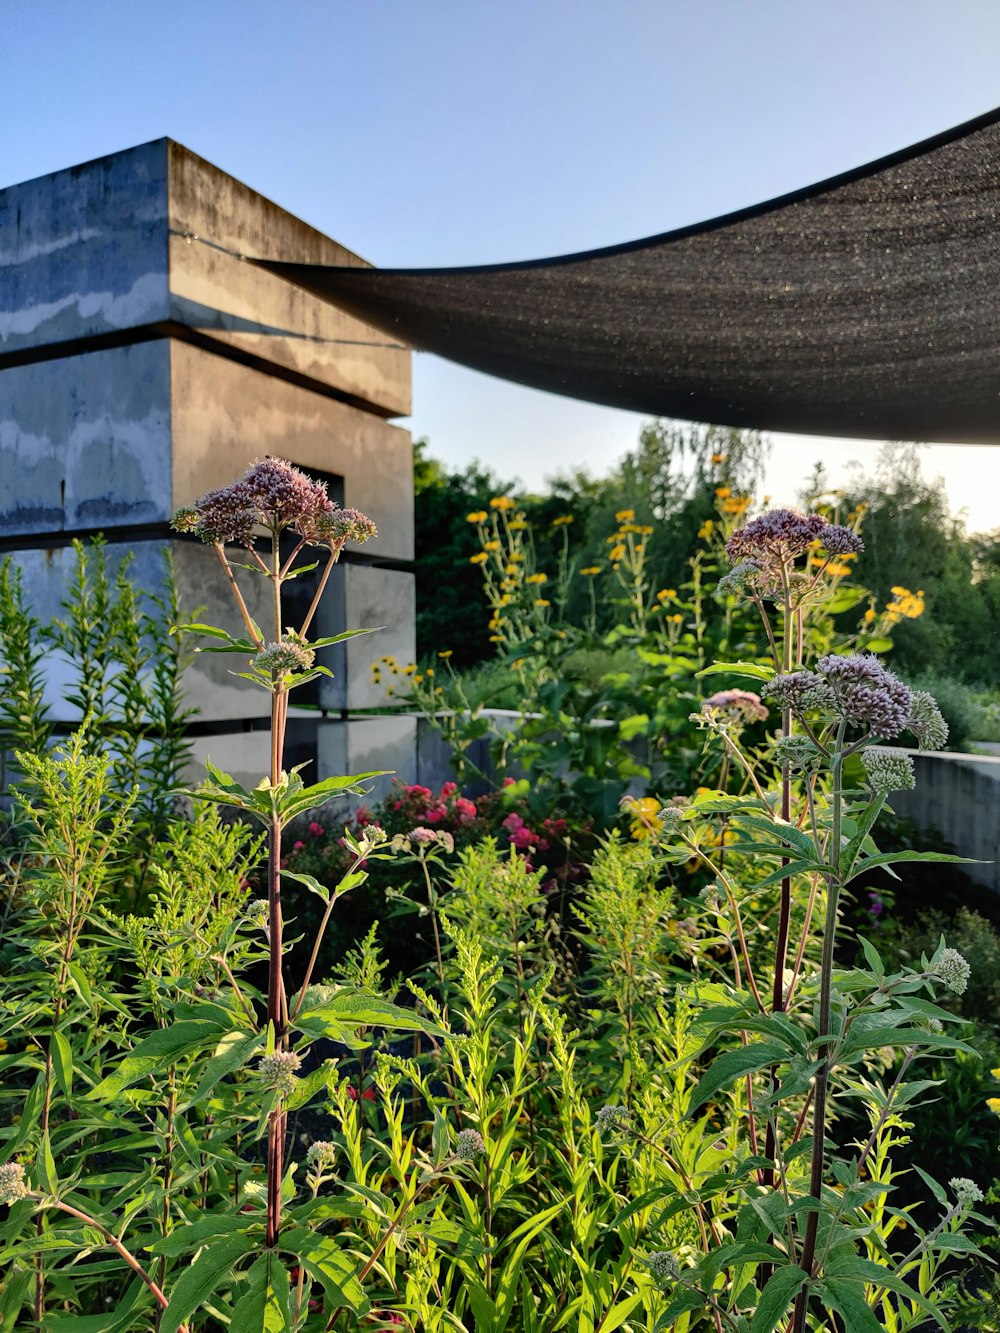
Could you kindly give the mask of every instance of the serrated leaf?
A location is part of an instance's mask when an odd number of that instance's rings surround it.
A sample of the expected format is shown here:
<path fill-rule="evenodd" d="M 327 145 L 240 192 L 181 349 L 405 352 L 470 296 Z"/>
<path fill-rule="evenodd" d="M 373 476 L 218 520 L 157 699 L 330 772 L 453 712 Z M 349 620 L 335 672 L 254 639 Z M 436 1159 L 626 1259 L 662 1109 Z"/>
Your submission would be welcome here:
<path fill-rule="evenodd" d="M 145 1247 L 153 1255 L 173 1257 L 200 1249 L 208 1240 L 245 1233 L 254 1225 L 253 1219 L 247 1216 L 235 1216 L 231 1214 L 219 1214 L 203 1218 L 196 1222 L 175 1227 L 168 1235 Z"/>
<path fill-rule="evenodd" d="M 264 1033 L 249 1033 L 241 1030 L 227 1033 L 221 1038 L 213 1055 L 207 1063 L 197 1087 L 191 1096 L 180 1109 L 185 1110 L 199 1103 L 209 1094 L 219 1081 L 243 1066 L 258 1047 L 264 1043 L 265 1037 Z"/>
<path fill-rule="evenodd" d="M 760 1294 L 758 1304 L 749 1327 L 749 1333 L 773 1333 L 791 1302 L 808 1279 L 806 1273 L 795 1265 L 776 1269 L 768 1280 Z"/>
<path fill-rule="evenodd" d="M 152 1074 L 163 1072 L 167 1065 L 219 1039 L 220 1033 L 219 1023 L 208 1020 L 189 1020 L 176 1023 L 170 1027 L 158 1030 L 140 1042 L 115 1070 L 87 1094 L 87 1100 L 111 1100 L 132 1084 Z"/>
<path fill-rule="evenodd" d="M 700 1080 L 692 1095 L 687 1114 L 688 1117 L 722 1088 L 730 1086 L 739 1077 L 788 1060 L 790 1051 L 781 1043 L 771 1040 L 752 1044 L 724 1052 L 715 1059 Z"/>
<path fill-rule="evenodd" d="M 863 1286 L 843 1277 L 827 1276 L 815 1288 L 816 1294 L 842 1317 L 851 1333 L 884 1333 L 883 1325 L 875 1315 L 865 1299 Z"/>
<path fill-rule="evenodd" d="M 227 1278 L 240 1258 L 254 1248 L 255 1242 L 242 1233 L 204 1248 L 192 1265 L 179 1275 L 169 1294 L 169 1303 L 161 1319 L 159 1333 L 177 1333 L 180 1326 L 211 1297 Z"/>
<path fill-rule="evenodd" d="M 363 1288 L 357 1278 L 354 1263 L 340 1248 L 332 1237 L 324 1236 L 302 1228 L 295 1228 L 282 1234 L 280 1238 L 281 1249 L 294 1254 L 311 1278 L 321 1283 L 334 1306 L 345 1306 L 357 1313 L 365 1313 L 369 1307 Z"/>
<path fill-rule="evenodd" d="M 230 1327 L 231 1333 L 285 1333 L 293 1327 L 290 1304 L 290 1282 L 288 1272 L 276 1254 L 266 1253 L 253 1265 L 248 1274 L 249 1289 L 234 1308 Z"/>
<path fill-rule="evenodd" d="M 696 673 L 696 678 L 701 678 L 712 675 L 725 674 L 747 677 L 759 680 L 770 680 L 775 674 L 774 666 L 766 666 L 750 662 L 740 661 L 733 663 L 723 663 L 718 661 Z"/>

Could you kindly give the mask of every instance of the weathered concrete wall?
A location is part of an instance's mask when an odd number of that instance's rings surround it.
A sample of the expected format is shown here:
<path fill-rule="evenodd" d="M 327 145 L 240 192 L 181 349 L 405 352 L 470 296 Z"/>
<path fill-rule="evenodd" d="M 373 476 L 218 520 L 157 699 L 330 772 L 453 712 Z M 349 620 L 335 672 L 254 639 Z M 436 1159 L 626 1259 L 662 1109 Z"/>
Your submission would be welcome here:
<path fill-rule="evenodd" d="M 973 881 L 995 890 L 1000 890 L 1000 757 L 913 752 L 916 772 L 916 790 L 892 794 L 890 803 L 897 812 L 912 818 L 921 829 L 937 829 L 960 855 L 977 859 L 980 864 L 962 867 Z"/>
<path fill-rule="evenodd" d="M 334 497 L 373 516 L 380 530 L 377 540 L 343 554 L 316 623 L 317 633 L 335 633 L 351 625 L 385 625 L 384 631 L 325 653 L 337 676 L 315 691 L 315 711 L 294 710 L 289 729 L 296 757 L 317 757 L 320 773 L 413 765 L 413 721 L 355 725 L 346 715 L 373 702 L 367 667 L 381 653 L 414 656 L 412 457 L 409 435 L 386 420 L 410 409 L 410 353 L 361 322 L 248 262 L 242 255 L 361 265 L 359 257 L 174 142 L 164 139 L 0 191 L 0 545 L 21 564 L 34 610 L 43 619 L 59 613 L 73 559 L 65 537 L 105 531 L 113 564 L 129 552 L 140 588 L 160 590 L 165 553 L 172 552 L 182 605 L 189 616 L 201 606 L 208 621 L 239 628 L 223 574 L 213 551 L 171 533 L 167 521 L 177 507 L 235 478 L 254 458 L 271 453 L 329 478 Z M 219 734 L 199 737 L 198 748 L 257 781 L 266 763 L 267 695 L 230 674 L 240 659 L 200 653 L 188 675 L 189 699 Z M 53 655 L 47 691 L 60 720 L 74 720 L 61 698 L 74 667 Z M 247 596 L 260 624 L 270 623 L 266 585 L 246 579 Z M 290 585 L 292 599 L 310 596 L 305 578 Z M 316 734 L 321 712 L 328 717 L 321 746 Z"/>

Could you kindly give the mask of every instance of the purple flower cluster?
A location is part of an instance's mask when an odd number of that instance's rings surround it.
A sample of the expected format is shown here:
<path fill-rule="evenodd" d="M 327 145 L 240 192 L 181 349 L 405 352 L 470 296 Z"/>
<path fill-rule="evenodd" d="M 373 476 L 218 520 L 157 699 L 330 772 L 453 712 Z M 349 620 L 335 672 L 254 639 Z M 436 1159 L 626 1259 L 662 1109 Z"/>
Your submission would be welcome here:
<path fill-rule="evenodd" d="M 252 544 L 255 531 L 259 526 L 277 532 L 288 529 L 310 543 L 341 547 L 346 540 L 362 542 L 377 534 L 374 523 L 357 510 L 339 509 L 329 497 L 324 483 L 314 481 L 299 469 L 280 459 L 267 458 L 255 461 L 243 476 L 232 485 L 207 493 L 191 507 L 179 510 L 172 521 L 177 531 L 192 532 L 208 544 Z"/>
<path fill-rule="evenodd" d="M 828 556 L 858 555 L 865 549 L 863 542 L 857 533 L 842 525 L 827 524 L 817 536 Z"/>
<path fill-rule="evenodd" d="M 751 521 L 732 535 L 726 545 L 726 552 L 731 561 L 755 560 L 766 567 L 803 554 L 820 536 L 827 523 L 822 517 L 814 514 L 805 516 L 788 509 L 774 509 Z"/>
<path fill-rule="evenodd" d="M 830 703 L 830 695 L 822 678 L 812 671 L 801 670 L 776 676 L 762 686 L 762 694 L 773 700 L 780 708 L 799 713 L 815 708 L 819 708 Z"/>
<path fill-rule="evenodd" d="M 871 655 L 841 655 L 831 654 L 817 660 L 817 669 L 831 691 L 834 710 L 852 724 L 866 728 L 871 734 L 889 739 L 898 735 L 907 727 L 911 713 L 912 697 L 910 689 Z"/>

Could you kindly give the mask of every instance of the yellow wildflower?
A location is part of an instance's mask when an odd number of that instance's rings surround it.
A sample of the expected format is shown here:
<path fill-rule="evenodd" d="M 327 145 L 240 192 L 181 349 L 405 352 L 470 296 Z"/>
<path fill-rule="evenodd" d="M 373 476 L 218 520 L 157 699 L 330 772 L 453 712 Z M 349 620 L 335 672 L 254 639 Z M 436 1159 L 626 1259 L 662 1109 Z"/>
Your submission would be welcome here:
<path fill-rule="evenodd" d="M 678 624 L 682 623 L 684 618 L 682 614 L 674 614 L 666 618 L 671 622 Z"/>
<path fill-rule="evenodd" d="M 548 576 L 543 573 L 537 573 L 527 577 L 525 581 L 528 584 L 543 584 L 548 581 Z"/>
<path fill-rule="evenodd" d="M 415 674 L 413 677 L 413 682 L 418 685 L 423 683 L 424 679 L 423 674 Z"/>
<path fill-rule="evenodd" d="M 528 526 L 527 522 L 522 519 L 514 519 L 507 524 L 510 531 L 519 531 L 526 530 Z"/>
<path fill-rule="evenodd" d="M 653 526 L 649 525 L 641 525 L 636 529 L 640 535 L 647 536 L 652 534 L 654 530 Z"/>
<path fill-rule="evenodd" d="M 437 655 L 440 659 L 445 660 L 449 659 L 453 654 L 454 650 L 450 650 L 439 651 Z"/>
<path fill-rule="evenodd" d="M 715 465 L 719 465 L 726 461 L 727 455 L 724 453 L 715 453 L 711 455 L 711 463 Z"/>
<path fill-rule="evenodd" d="M 738 514 L 742 513 L 750 506 L 751 500 L 750 496 L 744 497 L 733 497 L 723 500 L 722 508 L 725 513 L 732 514 Z"/>
<path fill-rule="evenodd" d="M 489 503 L 491 508 L 502 511 L 508 511 L 515 507 L 515 501 L 508 496 L 498 496 L 490 499 Z"/>
<path fill-rule="evenodd" d="M 663 601 L 672 599 L 676 597 L 676 590 L 672 588 L 666 588 L 658 591 L 656 595 L 659 600 Z"/>
<path fill-rule="evenodd" d="M 511 552 L 509 556 L 509 560 L 514 563 L 519 563 L 524 561 L 524 554 L 517 552 Z"/>
<path fill-rule="evenodd" d="M 876 613 L 872 608 L 868 608 L 865 612 L 863 618 L 866 624 L 869 624 L 876 619 Z"/>
<path fill-rule="evenodd" d="M 632 509 L 624 509 L 615 513 L 615 518 L 616 522 L 621 523 L 632 521 L 635 517 L 635 511 Z"/>
<path fill-rule="evenodd" d="M 850 566 L 839 560 L 838 561 L 830 560 L 826 566 L 826 573 L 833 577 L 841 577 L 851 574 Z"/>
<path fill-rule="evenodd" d="M 433 679 L 435 673 L 433 668 L 428 667 L 425 672 L 426 677 L 429 679 Z"/>
<path fill-rule="evenodd" d="M 483 564 L 488 558 L 485 552 L 480 552 L 470 557 L 469 556 L 470 563 L 477 564 Z"/>
<path fill-rule="evenodd" d="M 993 1112 L 998 1115 L 1000 1115 L 1000 1097 L 992 1097 L 987 1099 L 986 1106 Z"/>
<path fill-rule="evenodd" d="M 715 494 L 717 498 L 722 499 L 728 498 L 732 494 L 731 489 L 727 486 L 720 486 L 715 489 Z"/>
<path fill-rule="evenodd" d="M 534 605 L 537 607 L 548 607 L 552 604 L 549 600 L 541 598 L 535 600 Z"/>
<path fill-rule="evenodd" d="M 567 514 L 558 517 L 552 521 L 552 527 L 564 526 L 574 522 L 574 518 L 572 514 Z"/>
<path fill-rule="evenodd" d="M 501 548 L 501 544 L 498 540 L 490 540 L 484 543 L 483 550 L 487 552 L 498 552 Z"/>
<path fill-rule="evenodd" d="M 708 519 L 702 525 L 697 534 L 699 538 L 706 539 L 711 537 L 715 525 L 714 520 Z"/>
<path fill-rule="evenodd" d="M 478 524 L 485 522 L 487 518 L 487 511 L 476 511 L 468 513 L 466 522 Z"/>
<path fill-rule="evenodd" d="M 496 634 L 489 636 L 489 642 L 499 643 L 503 641 L 502 636 Z"/>
<path fill-rule="evenodd" d="M 621 544 L 617 544 L 609 553 L 609 558 L 613 561 L 619 561 L 624 557 L 626 550 L 625 546 Z"/>
<path fill-rule="evenodd" d="M 416 664 L 410 664 L 402 668 L 403 674 L 412 675 L 416 673 L 417 669 Z"/>
<path fill-rule="evenodd" d="M 630 833 L 633 840 L 638 841 L 644 840 L 654 836 L 657 830 L 655 822 L 661 808 L 659 802 L 653 797 L 643 797 L 638 799 L 634 798 L 625 803 L 625 808 L 630 814 Z"/>
<path fill-rule="evenodd" d="M 586 567 L 580 570 L 581 575 L 589 577 L 595 576 L 601 572 L 601 567 L 595 565 Z"/>

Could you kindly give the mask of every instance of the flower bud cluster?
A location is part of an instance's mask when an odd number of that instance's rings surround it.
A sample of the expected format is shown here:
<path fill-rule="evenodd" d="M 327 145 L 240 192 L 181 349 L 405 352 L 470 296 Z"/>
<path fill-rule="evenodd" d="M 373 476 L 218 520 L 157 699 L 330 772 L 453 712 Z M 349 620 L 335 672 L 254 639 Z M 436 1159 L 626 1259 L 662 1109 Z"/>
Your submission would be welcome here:
<path fill-rule="evenodd" d="M 959 1206 L 966 1206 L 981 1202 L 984 1198 L 983 1192 L 977 1184 L 969 1178 L 961 1177 L 950 1178 L 949 1184 L 957 1199 Z"/>
<path fill-rule="evenodd" d="M 902 750 L 890 747 L 866 747 L 861 752 L 861 757 L 869 787 L 876 793 L 885 793 L 898 790 L 913 790 L 916 785 L 913 758 Z"/>
<path fill-rule="evenodd" d="M 337 1153 L 336 1145 L 329 1141 L 320 1140 L 311 1144 L 306 1153 L 306 1161 L 309 1166 L 318 1168 L 321 1170 L 332 1165 Z"/>
<path fill-rule="evenodd" d="M 267 1087 L 283 1096 L 287 1096 L 294 1092 L 297 1082 L 297 1072 L 301 1066 L 301 1059 L 296 1053 L 288 1051 L 276 1051 L 261 1058 L 258 1065 L 258 1072 Z"/>
<path fill-rule="evenodd" d="M 942 749 L 947 742 L 949 731 L 948 725 L 932 695 L 926 691 L 921 690 L 912 692 L 910 714 L 907 729 L 916 737 L 920 750 L 937 751 Z"/>
<path fill-rule="evenodd" d="M 25 1178 L 24 1167 L 18 1162 L 9 1162 L 0 1166 L 0 1205 L 8 1205 L 26 1197 L 29 1191 Z"/>
<path fill-rule="evenodd" d="M 933 974 L 949 989 L 959 996 L 965 992 L 971 975 L 971 966 L 959 951 L 948 946 L 942 952 L 936 963 L 932 965 Z"/>
<path fill-rule="evenodd" d="M 431 846 L 436 844 L 443 850 L 450 853 L 454 851 L 454 836 L 446 830 L 437 830 L 424 826 L 418 826 L 406 834 L 397 834 L 393 836 L 390 844 L 393 851 L 409 851 L 414 846 Z"/>
<path fill-rule="evenodd" d="M 673 1253 L 666 1251 L 656 1251 L 648 1255 L 645 1262 L 653 1277 L 661 1281 L 665 1280 L 676 1281 L 680 1276 L 681 1270 L 679 1262 Z"/>
<path fill-rule="evenodd" d="M 787 764 L 792 770 L 810 771 L 818 766 L 821 756 L 814 743 L 806 736 L 794 735 L 780 738 L 774 745 L 774 753 L 776 762 L 783 767 Z"/>
<path fill-rule="evenodd" d="M 290 672 L 305 672 L 311 668 L 315 660 L 315 653 L 306 643 L 293 634 L 284 635 L 280 643 L 272 642 L 254 656 L 252 663 L 254 669 L 263 674 L 270 674 L 277 677 Z"/>
<path fill-rule="evenodd" d="M 626 1134 L 630 1132 L 632 1127 L 632 1118 L 628 1108 L 618 1105 L 605 1105 L 599 1109 L 595 1117 L 595 1124 L 599 1133 Z"/>
<path fill-rule="evenodd" d="M 891 739 L 905 729 L 909 720 L 912 700 L 911 690 L 873 656 L 861 654 L 840 655 L 830 654 L 817 660 L 817 670 L 831 691 L 833 709 L 850 723 L 867 728 L 875 735 Z"/>
<path fill-rule="evenodd" d="M 818 538 L 827 554 L 831 556 L 857 555 L 864 551 L 864 543 L 856 532 L 845 526 L 834 524 L 827 524 L 820 532 Z"/>
<path fill-rule="evenodd" d="M 485 1153 L 486 1149 L 482 1135 L 476 1129 L 464 1129 L 457 1134 L 455 1145 L 455 1156 L 461 1160 L 472 1161 Z"/>

